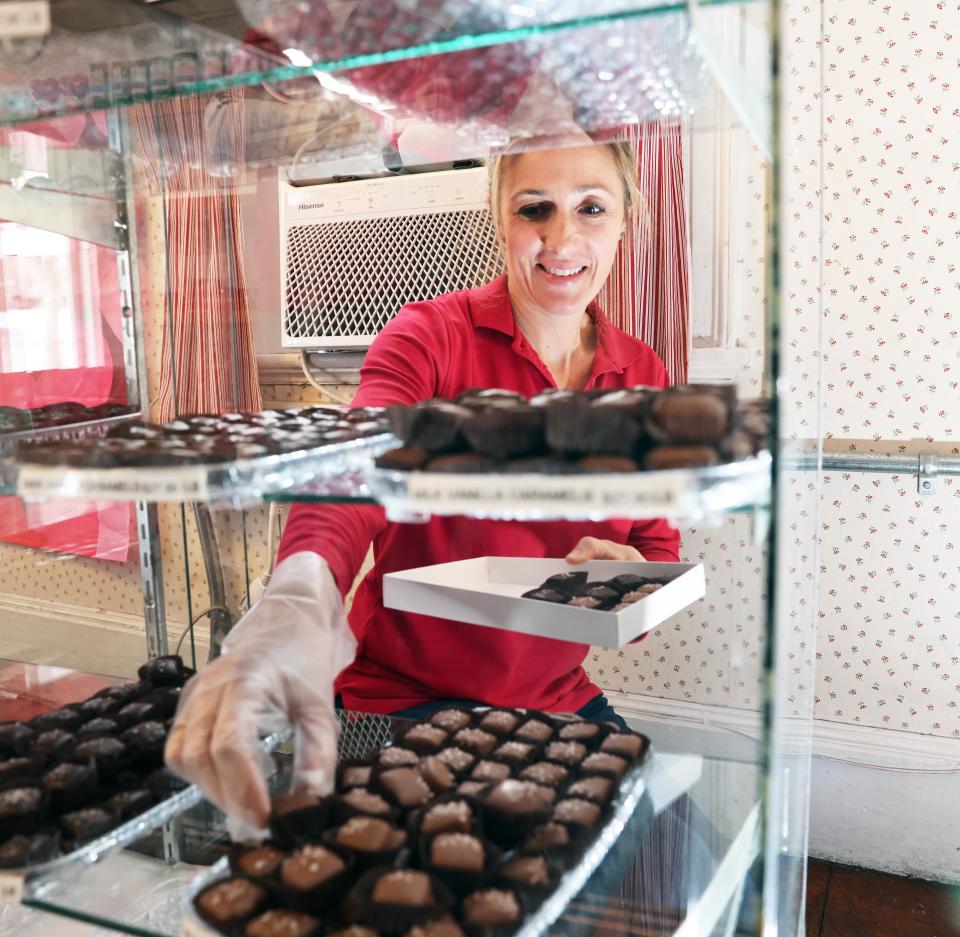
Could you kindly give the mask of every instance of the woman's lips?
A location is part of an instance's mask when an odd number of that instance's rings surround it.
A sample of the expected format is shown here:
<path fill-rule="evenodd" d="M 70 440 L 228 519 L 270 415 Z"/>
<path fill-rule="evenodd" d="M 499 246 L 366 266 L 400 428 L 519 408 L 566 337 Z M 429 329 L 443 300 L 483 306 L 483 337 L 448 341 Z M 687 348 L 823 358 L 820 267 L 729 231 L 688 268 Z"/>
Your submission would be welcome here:
<path fill-rule="evenodd" d="M 560 266 L 546 265 L 539 262 L 536 266 L 541 271 L 553 282 L 560 283 L 570 283 L 575 281 L 586 271 L 587 267 L 583 266 L 568 267 Z"/>

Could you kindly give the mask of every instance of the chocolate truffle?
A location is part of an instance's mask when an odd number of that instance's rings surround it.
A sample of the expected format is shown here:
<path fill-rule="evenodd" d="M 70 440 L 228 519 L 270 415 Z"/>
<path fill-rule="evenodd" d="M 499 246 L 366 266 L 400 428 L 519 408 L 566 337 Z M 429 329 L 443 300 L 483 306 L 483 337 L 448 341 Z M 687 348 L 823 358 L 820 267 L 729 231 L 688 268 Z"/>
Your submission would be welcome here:
<path fill-rule="evenodd" d="M 66 838 L 78 842 L 83 842 L 91 840 L 108 832 L 115 824 L 115 815 L 100 807 L 88 807 L 65 814 L 60 819 L 60 826 Z"/>
<path fill-rule="evenodd" d="M 418 770 L 413 767 L 399 767 L 383 771 L 378 777 L 378 782 L 381 787 L 388 792 L 399 806 L 407 809 L 425 804 L 432 797 L 430 788 Z"/>
<path fill-rule="evenodd" d="M 0 784 L 12 780 L 22 778 L 34 778 L 39 776 L 42 772 L 45 759 L 29 757 L 16 757 L 0 762 Z"/>
<path fill-rule="evenodd" d="M 529 719 L 520 726 L 513 735 L 518 740 L 534 743 L 544 743 L 550 739 L 553 734 L 553 729 L 547 724 L 535 719 Z"/>
<path fill-rule="evenodd" d="M 320 923 L 318 919 L 306 913 L 288 909 L 271 909 L 259 915 L 249 922 L 243 932 L 243 937 L 312 937 L 318 930 Z"/>
<path fill-rule="evenodd" d="M 521 720 L 516 714 L 502 710 L 494 710 L 483 715 L 478 724 L 478 728 L 499 736 L 508 736 L 516 727 Z"/>
<path fill-rule="evenodd" d="M 415 766 L 419 761 L 419 757 L 415 751 L 396 746 L 391 746 L 381 750 L 378 759 L 379 763 L 383 766 L 392 768 L 403 766 Z"/>
<path fill-rule="evenodd" d="M 156 718 L 159 714 L 159 708 L 156 704 L 142 700 L 138 700 L 122 707 L 116 714 L 116 721 L 123 726 L 128 727 L 140 722 Z"/>
<path fill-rule="evenodd" d="M 522 885 L 546 885 L 549 881 L 549 873 L 546 861 L 540 856 L 516 856 L 502 864 L 498 870 L 500 877 Z"/>
<path fill-rule="evenodd" d="M 558 734 L 560 739 L 566 741 L 570 740 L 577 741 L 588 742 L 595 739 L 600 733 L 600 726 L 596 723 L 583 721 L 585 722 L 575 722 L 569 723 L 561 727 Z"/>
<path fill-rule="evenodd" d="M 518 766 L 529 760 L 534 751 L 534 746 L 527 743 L 516 741 L 509 741 L 502 744 L 495 749 L 493 753 L 493 757 L 513 765 Z"/>
<path fill-rule="evenodd" d="M 76 709 L 64 707 L 41 714 L 30 721 L 30 727 L 38 732 L 44 732 L 55 729 L 70 731 L 77 729 L 83 721 L 83 717 Z"/>
<path fill-rule="evenodd" d="M 598 752 L 588 756 L 581 764 L 581 773 L 586 774 L 600 774 L 618 778 L 623 775 L 629 766 L 628 762 L 624 759 L 609 753 Z"/>
<path fill-rule="evenodd" d="M 464 801 L 455 800 L 430 806 L 425 812 L 422 819 L 420 829 L 422 835 L 428 835 L 440 832 L 470 832 L 473 820 L 473 815 L 468 804 Z"/>
<path fill-rule="evenodd" d="M 0 723 L 0 757 L 8 757 L 23 753 L 35 736 L 34 730 L 19 722 Z"/>
<path fill-rule="evenodd" d="M 84 718 L 92 718 L 101 717 L 118 709 L 118 702 L 106 697 L 94 697 L 78 705 L 78 711 L 82 714 Z"/>
<path fill-rule="evenodd" d="M 535 782 L 542 785 L 556 786 L 562 784 L 569 776 L 569 771 L 561 765 L 550 762 L 539 762 L 523 769 L 518 776 L 522 779 Z"/>
<path fill-rule="evenodd" d="M 194 902 L 199 914 L 205 919 L 222 930 L 230 929 L 258 912 L 267 902 L 267 892 L 260 886 L 246 879 L 240 878 L 233 878 L 217 883 L 201 892 Z"/>
<path fill-rule="evenodd" d="M 457 746 L 477 753 L 482 756 L 486 756 L 490 754 L 498 743 L 497 737 L 478 728 L 466 728 L 458 731 L 452 738 L 453 743 Z"/>
<path fill-rule="evenodd" d="M 30 750 L 32 754 L 42 757 L 52 757 L 63 751 L 75 741 L 75 736 L 71 733 L 62 729 L 51 729 L 42 732 L 35 738 Z"/>
<path fill-rule="evenodd" d="M 448 832 L 436 835 L 430 843 L 429 852 L 431 864 L 437 867 L 472 872 L 482 872 L 485 861 L 483 843 L 475 836 L 457 832 Z"/>
<path fill-rule="evenodd" d="M 80 741 L 101 736 L 117 736 L 121 731 L 120 726 L 114 719 L 105 717 L 99 717 L 91 720 L 80 727 L 76 733 L 76 739 Z"/>
<path fill-rule="evenodd" d="M 476 759 L 476 756 L 471 753 L 455 747 L 443 748 L 436 756 L 450 767 L 456 774 L 460 774 L 470 767 Z"/>
<path fill-rule="evenodd" d="M 325 847 L 313 844 L 305 846 L 295 852 L 281 863 L 280 879 L 284 886 L 295 891 L 310 891 L 344 870 L 345 862 L 340 856 Z"/>
<path fill-rule="evenodd" d="M 44 793 L 40 786 L 35 785 L 11 787 L 0 792 L 0 821 L 7 821 L 35 816 L 39 813 L 44 803 Z"/>
<path fill-rule="evenodd" d="M 558 762 L 565 765 L 577 765 L 586 757 L 587 749 L 582 743 L 573 741 L 559 741 L 548 744 L 544 752 L 546 758 L 551 761 Z"/>
<path fill-rule="evenodd" d="M 617 755 L 630 759 L 636 759 L 646 747 L 646 741 L 643 737 L 630 733 L 617 732 L 609 735 L 600 745 L 600 751 Z"/>
<path fill-rule="evenodd" d="M 154 798 L 150 791 L 142 788 L 137 788 L 118 792 L 109 798 L 106 805 L 123 820 L 129 819 L 145 811 L 153 804 Z"/>
<path fill-rule="evenodd" d="M 378 879 L 371 893 L 371 899 L 374 903 L 410 906 L 426 906 L 432 904 L 435 900 L 431 881 L 428 873 L 407 869 L 388 872 Z"/>
<path fill-rule="evenodd" d="M 79 742 L 73 749 L 71 757 L 84 760 L 92 759 L 96 762 L 97 771 L 101 779 L 113 777 L 116 773 L 122 761 L 128 752 L 127 746 L 118 739 L 105 736 L 99 736 Z"/>
<path fill-rule="evenodd" d="M 566 796 L 589 800 L 599 803 L 605 803 L 613 790 L 613 782 L 610 778 L 599 775 L 580 779 L 569 786 L 565 792 Z"/>
<path fill-rule="evenodd" d="M 414 726 L 403 735 L 402 742 L 403 746 L 421 753 L 432 753 L 438 751 L 447 739 L 448 733 L 439 727 L 427 724 L 419 724 Z"/>
<path fill-rule="evenodd" d="M 0 869 L 22 868 L 48 861 L 58 854 L 60 847 L 60 833 L 54 830 L 22 835 L 15 835 L 0 845 Z"/>
<path fill-rule="evenodd" d="M 287 855 L 283 850 L 265 843 L 240 852 L 232 863 L 238 871 L 252 878 L 265 878 L 272 875 Z"/>
<path fill-rule="evenodd" d="M 430 722 L 432 725 L 437 726 L 449 732 L 453 732 L 465 728 L 472 720 L 471 716 L 467 711 L 456 709 L 445 709 L 437 712 L 431 717 Z"/>
<path fill-rule="evenodd" d="M 382 797 L 363 788 L 355 788 L 341 795 L 341 801 L 358 813 L 376 816 L 387 816 L 391 814 L 392 808 Z"/>
<path fill-rule="evenodd" d="M 486 760 L 481 760 L 474 768 L 470 776 L 473 780 L 488 782 L 494 782 L 501 781 L 511 776 L 511 770 L 508 764 Z"/>
<path fill-rule="evenodd" d="M 335 832 L 335 842 L 356 851 L 368 853 L 399 849 L 406 842 L 406 833 L 377 818 L 359 815 L 348 820 Z"/>
<path fill-rule="evenodd" d="M 522 594 L 522 597 L 535 600 L 549 602 L 556 604 L 566 604 L 570 597 L 566 594 L 556 590 L 538 587 Z"/>
<path fill-rule="evenodd" d="M 463 902 L 463 919 L 468 926 L 477 928 L 500 927 L 512 924 L 521 918 L 521 909 L 516 897 L 512 892 L 501 889 L 489 889 L 466 896 Z"/>
<path fill-rule="evenodd" d="M 597 804 L 581 799 L 572 798 L 559 801 L 554 810 L 554 820 L 558 822 L 570 823 L 582 827 L 595 827 L 599 821 L 601 813 L 600 808 Z"/>
<path fill-rule="evenodd" d="M 542 588 L 556 590 L 569 597 L 575 595 L 586 584 L 588 576 L 587 571 L 569 571 L 550 576 L 542 583 Z"/>
<path fill-rule="evenodd" d="M 95 765 L 91 760 L 85 763 L 60 763 L 42 777 L 42 786 L 51 793 L 52 807 L 58 813 L 75 809 L 95 798 L 98 792 L 98 777 Z"/>

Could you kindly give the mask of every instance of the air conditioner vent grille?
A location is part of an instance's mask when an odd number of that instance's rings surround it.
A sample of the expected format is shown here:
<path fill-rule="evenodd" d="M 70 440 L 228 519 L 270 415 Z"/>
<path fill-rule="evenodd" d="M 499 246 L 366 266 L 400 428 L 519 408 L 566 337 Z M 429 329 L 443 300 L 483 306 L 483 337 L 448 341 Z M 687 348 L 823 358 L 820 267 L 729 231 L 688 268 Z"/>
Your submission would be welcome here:
<path fill-rule="evenodd" d="M 488 209 L 483 208 L 295 225 L 287 228 L 284 330 L 291 344 L 329 346 L 341 338 L 348 345 L 368 344 L 404 304 L 485 283 L 501 272 L 502 265 Z"/>

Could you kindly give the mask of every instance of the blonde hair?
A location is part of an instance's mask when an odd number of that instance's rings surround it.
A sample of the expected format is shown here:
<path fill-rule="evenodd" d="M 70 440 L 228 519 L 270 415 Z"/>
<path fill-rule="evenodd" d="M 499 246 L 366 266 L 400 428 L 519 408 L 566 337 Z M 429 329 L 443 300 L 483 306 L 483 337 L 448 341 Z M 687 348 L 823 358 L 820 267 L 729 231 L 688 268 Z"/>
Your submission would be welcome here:
<path fill-rule="evenodd" d="M 606 147 L 611 154 L 623 187 L 624 222 L 628 225 L 636 212 L 642 212 L 642 197 L 639 190 L 636 155 L 632 144 L 625 140 L 613 140 L 592 144 Z M 525 152 L 537 149 L 557 148 L 556 144 L 536 145 L 536 138 L 519 138 L 511 141 L 502 149 L 487 160 L 489 183 L 489 199 L 492 223 L 498 238 L 502 240 L 499 215 L 500 201 L 504 172 L 510 161 Z M 577 146 L 591 145 L 586 141 Z"/>

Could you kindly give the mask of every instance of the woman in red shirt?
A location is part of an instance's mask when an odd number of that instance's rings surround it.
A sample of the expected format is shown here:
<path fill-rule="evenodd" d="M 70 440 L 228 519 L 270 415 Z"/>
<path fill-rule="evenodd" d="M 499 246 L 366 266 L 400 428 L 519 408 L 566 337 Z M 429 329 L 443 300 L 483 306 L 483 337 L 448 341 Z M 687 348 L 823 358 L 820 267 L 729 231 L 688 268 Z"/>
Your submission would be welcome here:
<path fill-rule="evenodd" d="M 268 712 L 294 722 L 298 731 L 296 775 L 302 785 L 319 790 L 330 786 L 335 758 L 334 684 L 342 705 L 353 710 L 421 716 L 452 700 L 580 713 L 590 718 L 618 718 L 581 666 L 589 647 L 386 609 L 382 602 L 382 575 L 393 571 L 483 555 L 564 556 L 571 564 L 593 559 L 677 561 L 679 534 L 664 521 L 545 522 L 525 523 L 436 516 L 425 524 L 388 523 L 380 507 L 299 504 L 290 513 L 274 575 L 264 596 L 224 642 L 224 654 L 188 686 L 166 750 L 169 766 L 202 786 L 221 807 L 262 826 L 270 804 L 254 756 L 256 734 Z M 560 148 L 509 152 L 491 166 L 491 198 L 508 272 L 485 286 L 406 306 L 373 342 L 362 369 L 356 406 L 381 406 L 455 395 L 471 387 L 499 387 L 530 395 L 552 387 L 592 389 L 668 384 L 666 369 L 650 347 L 615 328 L 595 304 L 637 197 L 633 157 L 625 143 L 598 144 L 581 137 Z M 342 605 L 372 541 L 376 563 L 357 591 L 347 624 Z"/>

